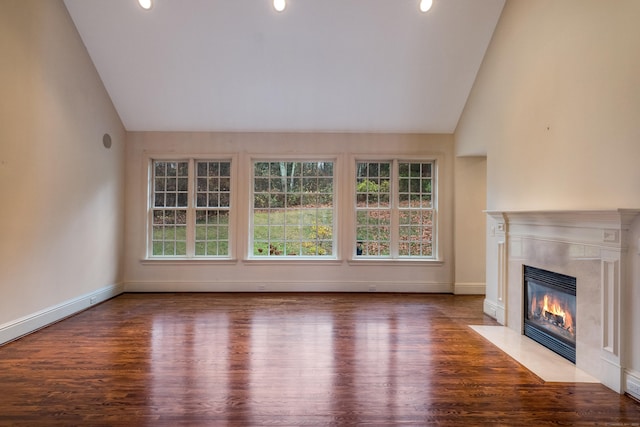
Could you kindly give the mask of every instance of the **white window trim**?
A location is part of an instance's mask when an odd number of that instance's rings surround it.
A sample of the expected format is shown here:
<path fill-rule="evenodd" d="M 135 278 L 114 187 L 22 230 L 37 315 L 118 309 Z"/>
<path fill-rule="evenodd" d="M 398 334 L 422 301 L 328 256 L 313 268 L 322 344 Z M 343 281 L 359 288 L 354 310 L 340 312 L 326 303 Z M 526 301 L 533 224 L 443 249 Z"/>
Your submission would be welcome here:
<path fill-rule="evenodd" d="M 237 221 L 234 214 L 237 210 L 237 178 L 238 158 L 237 154 L 179 154 L 145 152 L 143 156 L 144 174 L 143 184 L 145 188 L 146 199 L 144 217 L 144 221 L 146 233 L 144 252 L 141 262 L 145 264 L 152 264 L 187 263 L 191 265 L 218 263 L 237 263 L 237 249 L 235 244 L 237 232 Z M 153 216 L 153 161 L 189 161 L 188 181 L 189 203 L 187 210 L 187 255 L 181 256 L 153 255 L 152 240 Z M 197 161 L 230 162 L 230 197 L 228 241 L 229 249 L 227 256 L 195 256 L 195 165 Z"/>
<path fill-rule="evenodd" d="M 348 172 L 350 176 L 349 181 L 349 203 L 351 207 L 349 219 L 345 224 L 349 224 L 350 234 L 344 238 L 350 238 L 344 247 L 349 254 L 346 260 L 349 265 L 367 265 L 396 264 L 440 266 L 444 264 L 441 253 L 439 210 L 438 206 L 439 200 L 439 166 L 443 161 L 442 155 L 436 154 L 420 154 L 410 157 L 405 155 L 389 154 L 365 155 L 361 154 L 350 156 Z M 391 161 L 394 165 L 393 172 L 394 176 L 391 182 L 391 193 L 393 201 L 392 217 L 391 227 L 392 239 L 399 239 L 398 215 L 393 213 L 397 208 L 398 198 L 396 168 L 397 164 L 402 162 L 421 163 L 433 163 L 432 180 L 433 225 L 432 238 L 433 255 L 429 257 L 401 257 L 397 255 L 397 249 L 392 247 L 392 255 L 388 257 L 362 256 L 356 255 L 356 239 L 357 211 L 354 201 L 356 197 L 356 165 L 360 162 L 384 162 Z"/>
<path fill-rule="evenodd" d="M 339 155 L 300 155 L 254 154 L 249 156 L 244 165 L 249 182 L 247 196 L 247 225 L 246 248 L 244 262 L 255 265 L 275 263 L 289 263 L 293 265 L 301 265 L 305 263 L 342 263 L 340 256 L 340 231 L 339 226 L 341 222 L 338 218 L 341 214 L 340 208 L 341 186 L 337 184 L 343 178 L 340 172 L 342 165 Z M 333 162 L 333 187 L 332 256 L 305 256 L 301 255 L 281 256 L 260 256 L 254 255 L 252 250 L 253 246 L 254 225 L 253 220 L 254 180 L 254 162 L 277 162 L 279 161 L 294 162 L 311 162 L 318 161 Z"/>

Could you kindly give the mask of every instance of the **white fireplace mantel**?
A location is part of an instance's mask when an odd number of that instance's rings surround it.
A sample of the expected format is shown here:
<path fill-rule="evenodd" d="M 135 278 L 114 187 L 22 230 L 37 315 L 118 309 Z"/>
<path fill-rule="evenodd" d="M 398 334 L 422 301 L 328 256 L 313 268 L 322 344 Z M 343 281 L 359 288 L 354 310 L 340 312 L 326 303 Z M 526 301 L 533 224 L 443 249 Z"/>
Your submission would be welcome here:
<path fill-rule="evenodd" d="M 534 211 L 487 211 L 487 216 L 491 217 L 487 251 L 487 296 L 483 310 L 504 325 L 520 333 L 523 328 L 523 266 L 527 265 L 577 277 L 577 315 L 576 366 L 593 376 L 612 389 L 620 393 L 627 391 L 629 382 L 640 385 L 640 378 L 634 377 L 627 369 L 628 326 L 624 320 L 629 318 L 626 312 L 632 305 L 624 303 L 632 285 L 629 250 L 630 231 L 640 211 L 635 209 L 606 210 Z"/>

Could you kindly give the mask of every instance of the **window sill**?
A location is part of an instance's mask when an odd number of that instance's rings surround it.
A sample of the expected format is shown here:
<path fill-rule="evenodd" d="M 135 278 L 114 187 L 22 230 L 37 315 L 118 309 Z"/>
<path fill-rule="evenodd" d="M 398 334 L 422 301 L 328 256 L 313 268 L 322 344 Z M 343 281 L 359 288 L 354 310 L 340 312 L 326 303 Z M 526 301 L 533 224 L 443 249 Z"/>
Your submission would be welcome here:
<path fill-rule="evenodd" d="M 141 259 L 139 264 L 146 265 L 164 265 L 162 266 L 171 265 L 204 265 L 208 266 L 213 265 L 234 265 L 238 263 L 237 259 L 206 258 L 197 259 L 190 258 L 149 258 L 145 259 Z"/>
<path fill-rule="evenodd" d="M 378 259 L 365 258 L 361 259 L 351 259 L 347 260 L 347 263 L 354 266 L 389 265 L 425 267 L 441 267 L 446 263 L 442 260 L 430 259 L 427 260 L 423 259 Z"/>
<path fill-rule="evenodd" d="M 292 258 L 253 258 L 241 260 L 242 263 L 248 265 L 288 265 L 292 266 L 313 265 L 342 265 L 346 260 L 332 258 L 328 259 Z M 165 258 L 149 258 L 138 261 L 143 265 L 160 265 L 164 266 L 179 265 L 200 265 L 204 266 L 219 265 L 235 265 L 239 263 L 239 259 L 230 259 L 208 258 L 199 259 Z M 423 267 L 440 267 L 446 263 L 442 260 L 386 259 L 350 259 L 346 261 L 349 266 L 395 265 Z"/>
<path fill-rule="evenodd" d="M 241 261 L 245 264 L 252 265 L 270 265 L 274 264 L 295 266 L 310 265 L 339 265 L 343 264 L 343 260 L 332 258 L 326 259 L 298 258 L 294 257 L 280 258 L 273 257 L 269 258 L 251 258 Z"/>

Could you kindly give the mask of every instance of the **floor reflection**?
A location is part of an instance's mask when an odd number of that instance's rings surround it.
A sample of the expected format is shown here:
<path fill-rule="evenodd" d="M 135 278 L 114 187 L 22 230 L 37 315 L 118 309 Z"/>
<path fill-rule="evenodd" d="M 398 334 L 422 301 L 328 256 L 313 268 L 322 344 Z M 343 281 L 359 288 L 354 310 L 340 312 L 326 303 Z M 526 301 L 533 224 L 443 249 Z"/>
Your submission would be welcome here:
<path fill-rule="evenodd" d="M 182 320 L 174 314 L 154 316 L 151 331 L 150 359 L 151 363 L 150 381 L 151 385 L 149 396 L 151 406 L 157 411 L 154 415 L 161 417 L 175 417 L 179 415 L 183 420 L 202 412 L 203 408 L 218 414 L 226 414 L 230 402 L 229 385 L 230 362 L 229 353 L 229 323 L 228 314 L 224 312 L 204 312 L 194 316 L 186 317 Z M 181 414 L 175 414 L 175 407 L 180 408 Z M 198 400 L 194 401 L 193 396 L 198 396 Z M 177 341 L 183 345 L 176 346 Z M 174 372 L 181 372 L 176 376 Z M 162 412 L 167 408 L 167 413 Z"/>
<path fill-rule="evenodd" d="M 302 312 L 295 312 L 284 315 L 265 312 L 258 312 L 253 315 L 251 326 L 250 381 L 249 385 L 251 404 L 261 406 L 260 414 L 269 413 L 269 408 L 281 408 L 285 401 L 289 410 L 296 413 L 309 414 L 327 413 L 331 408 L 332 387 L 334 373 L 333 317 L 331 313 L 321 312 L 306 313 Z M 287 343 L 286 347 L 281 346 L 283 342 Z"/>
<path fill-rule="evenodd" d="M 416 355 L 416 348 L 427 345 L 429 340 L 428 319 L 423 305 L 415 305 L 414 309 L 404 307 L 400 314 L 386 304 L 337 312 L 330 306 L 309 311 L 308 307 L 297 311 L 293 300 L 290 309 L 282 309 L 288 301 L 274 301 L 276 309 L 257 309 L 239 314 L 233 311 L 192 313 L 182 321 L 174 315 L 154 317 L 151 338 L 151 404 L 162 417 L 164 407 L 182 407 L 184 417 L 194 416 L 204 408 L 222 416 L 233 408 L 233 423 L 260 424 L 262 417 L 272 414 L 293 413 L 300 415 L 329 417 L 333 414 L 348 413 L 355 418 L 375 408 L 383 410 L 392 421 L 406 404 L 427 405 L 430 400 L 430 387 L 425 387 L 430 367 L 430 352 Z M 419 317 L 424 317 L 425 327 L 416 329 Z M 194 407 L 193 395 L 200 396 L 199 407 Z M 170 373 L 176 368 L 184 374 L 177 377 Z M 183 342 L 183 346 L 175 346 L 175 341 Z"/>

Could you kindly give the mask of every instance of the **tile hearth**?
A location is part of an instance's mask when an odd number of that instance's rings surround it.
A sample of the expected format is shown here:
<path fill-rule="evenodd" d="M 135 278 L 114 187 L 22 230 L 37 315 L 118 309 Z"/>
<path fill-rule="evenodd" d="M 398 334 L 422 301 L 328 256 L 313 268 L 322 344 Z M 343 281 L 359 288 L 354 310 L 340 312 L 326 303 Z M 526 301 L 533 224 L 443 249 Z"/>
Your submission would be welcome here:
<path fill-rule="evenodd" d="M 527 337 L 505 326 L 470 325 L 470 328 L 506 353 L 526 368 L 546 382 L 574 382 L 599 383 L 598 379 L 586 373 L 567 360 L 544 347 Z"/>

